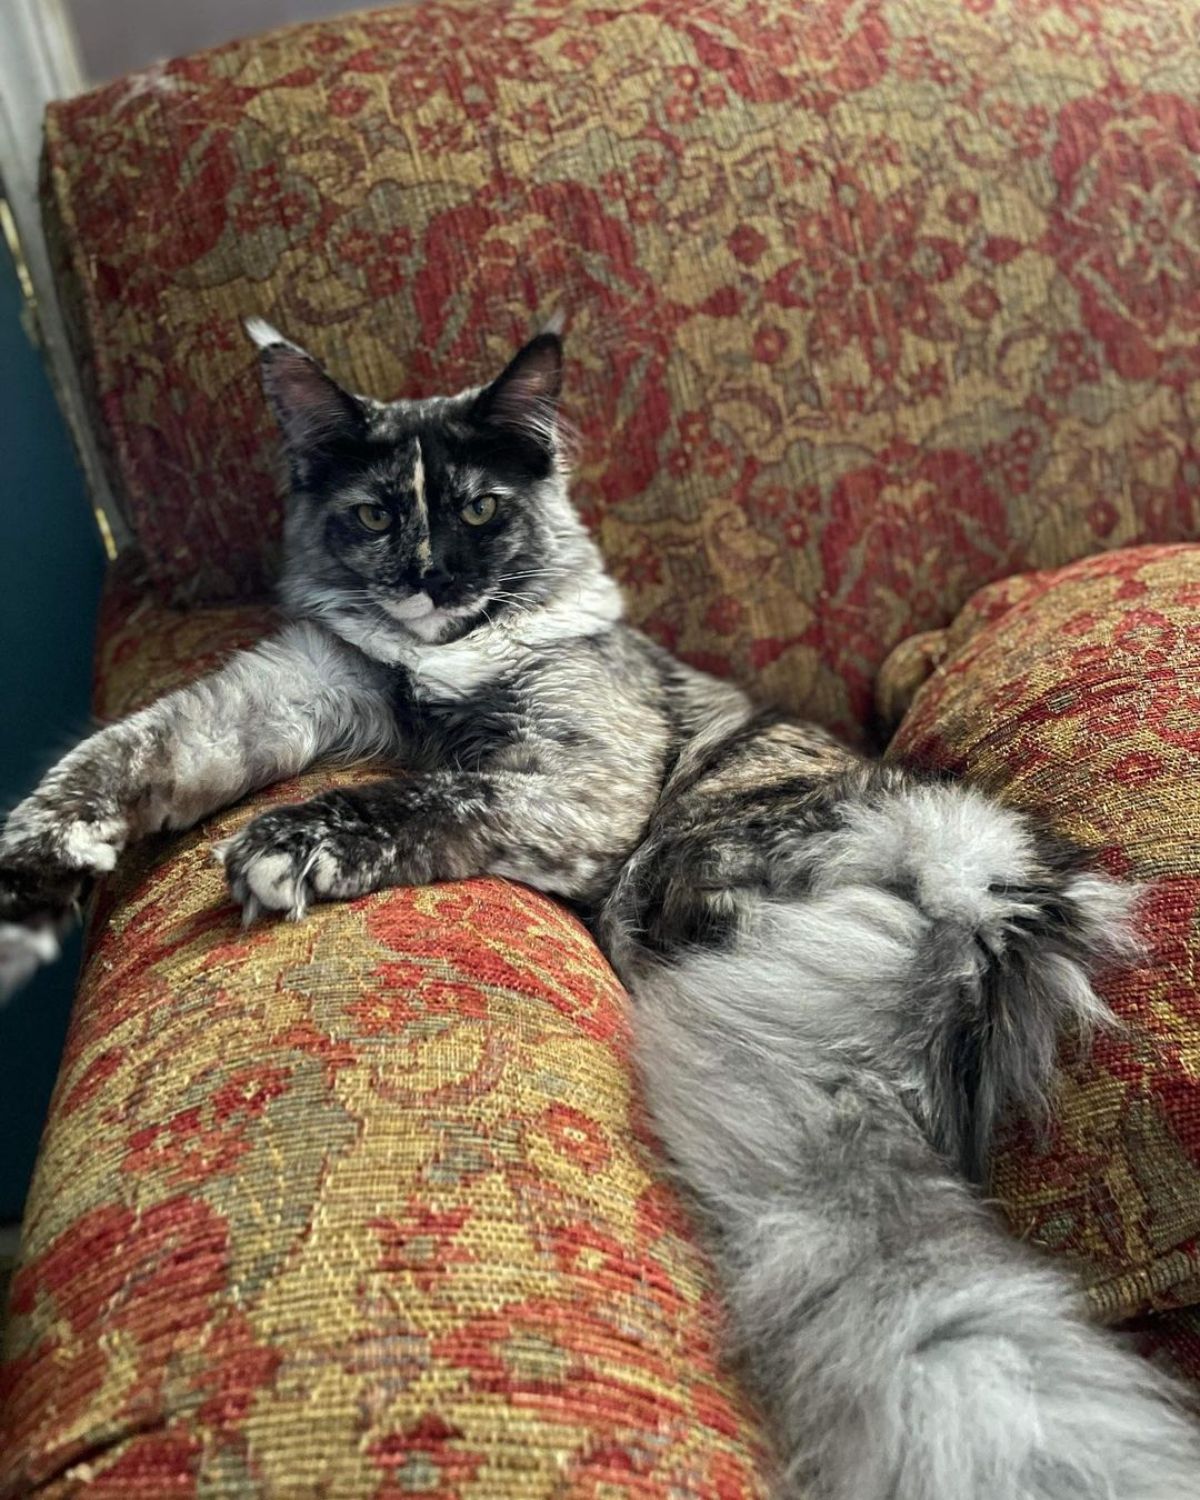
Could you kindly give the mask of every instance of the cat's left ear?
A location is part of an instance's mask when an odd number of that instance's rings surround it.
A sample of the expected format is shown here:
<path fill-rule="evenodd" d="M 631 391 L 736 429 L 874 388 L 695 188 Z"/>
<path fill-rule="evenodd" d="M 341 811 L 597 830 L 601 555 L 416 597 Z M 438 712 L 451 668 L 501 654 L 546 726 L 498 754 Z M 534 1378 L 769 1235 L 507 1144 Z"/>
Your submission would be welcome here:
<path fill-rule="evenodd" d="M 360 434 L 365 421 L 361 404 L 332 379 L 312 356 L 260 318 L 248 318 L 245 323 L 246 332 L 258 347 L 264 389 L 292 458 L 303 459 L 341 438 Z"/>
<path fill-rule="evenodd" d="M 549 329 L 540 333 L 522 347 L 498 377 L 478 395 L 472 408 L 473 420 L 492 428 L 531 438 L 543 447 L 553 447 L 558 429 L 559 400 L 562 384 L 563 346 L 557 329 Z"/>

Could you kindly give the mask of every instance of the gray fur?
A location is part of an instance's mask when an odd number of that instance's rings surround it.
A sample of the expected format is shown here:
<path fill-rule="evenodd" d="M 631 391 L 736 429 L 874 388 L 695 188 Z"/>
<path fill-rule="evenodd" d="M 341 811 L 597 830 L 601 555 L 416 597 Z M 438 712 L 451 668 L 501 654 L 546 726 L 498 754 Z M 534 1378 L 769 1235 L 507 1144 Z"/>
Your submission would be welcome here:
<path fill-rule="evenodd" d="M 1198 1492 L 1200 1446 L 1168 1383 L 1084 1318 L 1082 1300 L 1064 1272 L 1012 1242 L 950 1164 L 981 1165 L 1001 1106 L 1039 1114 L 1050 1086 L 1055 1033 L 1085 1033 L 1108 1018 L 1086 977 L 1089 961 L 1125 951 L 1128 891 L 1085 870 L 1026 821 L 959 787 L 915 784 L 900 770 L 860 766 L 825 779 L 831 797 L 791 779 L 800 757 L 779 745 L 755 737 L 660 806 L 604 913 L 605 936 L 636 999 L 635 1035 L 644 1085 L 668 1158 L 701 1215 L 728 1300 L 731 1345 L 780 1442 L 781 1494 L 839 1500 L 1164 1500 Z M 762 807 L 793 801 L 767 860 L 729 818 L 740 797 L 740 828 Z M 953 1063 L 966 1060 L 977 1081 L 967 1109 Z"/>
<path fill-rule="evenodd" d="M 1129 957 L 1128 892 L 1031 822 L 969 790 L 867 762 L 816 727 L 756 713 L 741 691 L 682 665 L 622 622 L 619 595 L 570 505 L 557 413 L 559 341 L 542 334 L 489 386 L 430 401 L 386 405 L 344 392 L 303 352 L 263 325 L 254 329 L 291 470 L 282 594 L 298 623 L 217 674 L 86 740 L 14 813 L 0 842 L 0 986 L 19 982 L 42 960 L 89 876 L 111 869 L 129 838 L 186 824 L 325 755 L 391 755 L 402 775 L 261 813 L 218 852 L 247 919 L 398 884 L 499 873 L 576 902 L 632 991 L 639 1066 L 669 1162 L 695 1206 L 727 1293 L 731 1343 L 779 1441 L 779 1495 L 837 1500 L 1169 1500 L 1200 1491 L 1197 1437 L 1167 1382 L 1086 1321 L 1068 1275 L 1011 1242 L 968 1184 L 984 1175 L 994 1126 L 1006 1111 L 1045 1112 L 1058 1038 L 1109 1023 L 1089 979 L 1095 964 Z M 468 533 L 462 508 L 481 494 L 497 498 L 495 528 Z M 386 508 L 390 524 L 378 536 L 353 525 L 360 504 Z"/>
<path fill-rule="evenodd" d="M 0 837 L 0 1000 L 25 981 L 37 965 L 58 957 L 58 937 L 92 878 L 113 870 L 126 844 L 153 832 L 185 828 L 255 789 L 291 776 L 324 756 L 349 762 L 399 751 L 399 728 L 386 700 L 386 671 L 313 622 L 297 621 L 254 649 L 237 654 L 219 671 L 94 734 L 55 765 L 33 794 L 13 810 Z"/>

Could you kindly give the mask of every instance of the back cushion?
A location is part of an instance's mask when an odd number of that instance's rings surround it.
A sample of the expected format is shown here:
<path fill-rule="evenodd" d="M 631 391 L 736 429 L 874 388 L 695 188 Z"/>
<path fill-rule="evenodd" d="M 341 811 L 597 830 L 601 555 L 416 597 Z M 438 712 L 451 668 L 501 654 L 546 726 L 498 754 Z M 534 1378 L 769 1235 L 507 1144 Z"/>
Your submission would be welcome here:
<path fill-rule="evenodd" d="M 280 528 L 272 438 L 239 316 L 261 312 L 312 349 L 355 389 L 407 396 L 483 379 L 555 309 L 568 313 L 571 411 L 583 434 L 576 496 L 630 598 L 633 618 L 681 654 L 854 735 L 866 721 L 874 670 L 897 639 L 947 621 L 973 589 L 998 576 L 1126 543 L 1195 534 L 1194 383 L 1200 374 L 1200 220 L 1190 211 L 1200 189 L 1200 7 L 1188 0 L 1131 17 L 1123 6 L 1068 10 L 1013 0 L 794 4 L 794 0 L 487 0 L 440 0 L 291 29 L 168 64 L 50 109 L 45 202 L 72 325 L 120 498 L 162 593 L 176 603 L 247 597 L 268 587 Z"/>

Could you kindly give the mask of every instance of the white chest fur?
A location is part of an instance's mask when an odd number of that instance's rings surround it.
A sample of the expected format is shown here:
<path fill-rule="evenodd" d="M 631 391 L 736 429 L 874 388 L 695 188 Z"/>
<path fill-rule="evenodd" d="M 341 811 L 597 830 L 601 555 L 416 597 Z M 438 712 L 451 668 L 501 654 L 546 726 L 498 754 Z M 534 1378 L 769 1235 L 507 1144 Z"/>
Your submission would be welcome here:
<path fill-rule="evenodd" d="M 594 634 L 616 622 L 624 611 L 619 591 L 612 579 L 600 573 L 535 610 L 509 613 L 493 623 L 485 623 L 459 640 L 439 644 L 422 641 L 408 631 L 357 621 L 338 620 L 337 631 L 375 660 L 407 668 L 419 695 L 440 700 L 461 701 L 527 662 L 530 656 L 555 643 Z"/>

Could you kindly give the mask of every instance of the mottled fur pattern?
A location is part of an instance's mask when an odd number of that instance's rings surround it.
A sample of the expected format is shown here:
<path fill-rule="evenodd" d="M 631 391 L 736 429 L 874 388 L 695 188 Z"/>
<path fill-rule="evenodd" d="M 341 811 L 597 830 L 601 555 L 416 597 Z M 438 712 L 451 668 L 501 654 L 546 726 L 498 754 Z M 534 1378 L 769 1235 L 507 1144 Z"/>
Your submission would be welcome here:
<path fill-rule="evenodd" d="M 391 756 L 396 777 L 263 812 L 218 851 L 247 920 L 397 884 L 500 873 L 575 902 L 631 989 L 640 1068 L 668 1161 L 694 1205 L 725 1287 L 732 1345 L 779 1441 L 779 1494 L 823 1500 L 1164 1500 L 1200 1492 L 1200 1448 L 1171 1386 L 1085 1319 L 1068 1277 L 1012 1242 L 969 1184 L 983 1180 L 995 1123 L 1010 1109 L 1037 1116 L 1046 1108 L 1058 1039 L 1110 1023 L 1088 977 L 1097 964 L 1130 958 L 1129 893 L 1035 824 L 968 789 L 867 762 L 816 727 L 757 713 L 739 690 L 686 667 L 622 622 L 619 595 L 570 505 L 557 410 L 562 349 L 553 333 L 535 338 L 490 385 L 431 401 L 384 404 L 341 390 L 304 351 L 257 323 L 267 393 L 281 425 L 291 474 L 282 594 L 295 619 L 278 637 L 80 745 L 12 815 L 0 843 L 0 989 L 13 987 L 53 954 L 56 934 L 91 877 L 112 868 L 129 839 L 185 825 L 323 757 Z"/>

